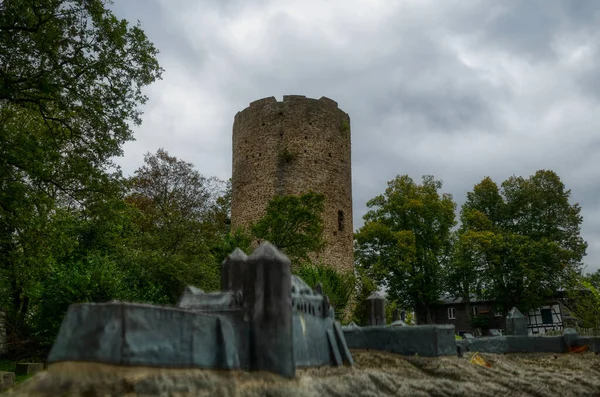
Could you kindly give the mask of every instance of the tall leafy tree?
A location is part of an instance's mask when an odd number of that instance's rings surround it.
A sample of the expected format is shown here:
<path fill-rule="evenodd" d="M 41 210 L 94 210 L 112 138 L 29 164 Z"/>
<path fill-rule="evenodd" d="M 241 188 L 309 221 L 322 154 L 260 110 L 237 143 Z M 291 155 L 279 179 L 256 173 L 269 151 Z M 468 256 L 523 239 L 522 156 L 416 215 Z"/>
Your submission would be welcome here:
<path fill-rule="evenodd" d="M 460 230 L 455 237 L 452 257 L 445 268 L 444 275 L 444 283 L 445 291 L 449 293 L 452 298 L 459 299 L 464 303 L 466 312 L 471 317 L 471 301 L 473 296 L 478 296 L 482 295 L 483 285 L 482 283 L 481 272 L 485 269 L 487 258 L 485 254 L 491 245 L 495 243 L 495 235 L 487 231 L 464 231 Z"/>
<path fill-rule="evenodd" d="M 295 265 L 311 262 L 311 254 L 320 252 L 325 244 L 323 237 L 323 223 L 322 214 L 324 210 L 324 202 L 325 198 L 323 194 L 311 192 L 300 195 L 275 196 L 268 204 L 264 216 L 251 226 L 251 234 L 260 241 L 269 241 L 288 256 Z"/>
<path fill-rule="evenodd" d="M 473 296 L 482 297 L 486 288 L 481 275 L 488 267 L 489 261 L 493 260 L 494 248 L 498 247 L 501 235 L 497 233 L 505 222 L 505 204 L 497 184 L 491 178 L 487 177 L 474 187 L 473 191 L 467 193 L 467 199 L 462 207 L 460 217 L 461 226 L 456 233 L 452 258 L 445 270 L 445 290 L 451 297 L 462 300 L 466 311 L 471 317 L 471 300 Z"/>
<path fill-rule="evenodd" d="M 367 205 L 371 210 L 364 216 L 365 224 L 356 235 L 356 253 L 359 267 L 365 269 L 372 278 L 387 289 L 390 300 L 395 301 L 403 307 L 413 307 L 426 313 L 428 322 L 432 322 L 430 306 L 438 302 L 442 289 L 442 268 L 451 255 L 451 230 L 456 224 L 454 211 L 456 206 L 450 194 L 438 192 L 442 187 L 442 183 L 431 176 L 423 176 L 421 184 L 416 184 L 408 175 L 402 175 L 389 182 L 385 193 L 370 200 Z"/>
<path fill-rule="evenodd" d="M 489 178 L 485 178 L 470 191 L 461 212 L 462 225 L 459 234 L 459 249 L 449 273 L 458 281 L 448 290 L 456 296 L 465 296 L 466 290 L 460 286 L 470 283 L 470 291 L 501 302 L 507 310 L 514 305 L 525 311 L 540 305 L 560 288 L 565 286 L 568 274 L 579 271 L 587 245 L 580 235 L 581 216 L 579 204 L 569 204 L 570 191 L 566 190 L 557 174 L 551 171 L 540 170 L 527 179 L 514 176 L 508 179 L 499 187 Z M 473 271 L 479 274 L 477 280 L 472 279 Z M 467 240 L 471 244 L 469 250 L 464 250 Z M 477 291 L 472 289 L 476 285 Z"/>
<path fill-rule="evenodd" d="M 547 170 L 539 170 L 533 175 L 526 179 L 521 177 L 512 177 L 502 183 L 502 189 L 506 202 L 506 209 L 507 229 L 516 234 L 527 237 L 538 242 L 551 243 L 556 245 L 556 255 L 555 260 L 563 266 L 573 270 L 579 270 L 582 265 L 582 260 L 587 248 L 587 244 L 580 235 L 581 225 L 583 221 L 580 204 L 576 203 L 572 204 L 569 202 L 571 191 L 566 189 L 559 177 L 555 172 Z"/>
<path fill-rule="evenodd" d="M 132 139 L 132 126 L 141 123 L 141 106 L 147 99 L 141 89 L 159 79 L 162 71 L 156 59 L 157 51 L 139 26 L 131 26 L 115 17 L 102 0 L 8 0 L 0 2 L 0 270 L 2 274 L 3 296 L 9 297 L 4 303 L 9 329 L 23 334 L 26 321 L 37 308 L 43 286 L 40 281 L 46 280 L 57 260 L 77 242 L 66 230 L 55 229 L 63 220 L 75 217 L 93 217 L 93 205 L 119 193 L 118 173 L 112 173 L 113 165 L 111 159 L 122 152 L 122 143 Z"/>
<path fill-rule="evenodd" d="M 75 200 L 84 200 L 84 193 L 98 189 L 98 182 L 105 177 L 113 157 L 122 154 L 122 144 L 134 138 L 131 126 L 141 124 L 141 106 L 148 100 L 141 89 L 159 78 L 162 71 L 156 59 L 157 51 L 139 26 L 129 26 L 126 21 L 117 19 L 102 0 L 7 0 L 0 4 L 0 71 L 1 167 L 5 174 L 3 180 L 13 182 L 12 190 L 16 193 L 25 194 L 22 190 L 32 189 L 36 192 L 53 193 L 57 191 Z M 10 210 L 10 203 L 4 202 L 5 210 Z"/>
<path fill-rule="evenodd" d="M 139 215 L 135 221 L 141 231 L 136 247 L 142 258 L 139 271 L 150 277 L 139 277 L 144 280 L 152 280 L 156 283 L 163 286 L 170 301 L 174 302 L 179 296 L 186 284 L 193 284 L 203 289 L 214 290 L 219 288 L 219 270 L 210 249 L 226 235 L 225 216 L 219 215 L 221 208 L 219 201 L 225 183 L 215 178 L 206 178 L 197 171 L 192 164 L 178 159 L 161 148 L 154 154 L 146 154 L 143 166 L 138 169 L 129 181 L 129 192 L 125 200 L 139 210 Z"/>

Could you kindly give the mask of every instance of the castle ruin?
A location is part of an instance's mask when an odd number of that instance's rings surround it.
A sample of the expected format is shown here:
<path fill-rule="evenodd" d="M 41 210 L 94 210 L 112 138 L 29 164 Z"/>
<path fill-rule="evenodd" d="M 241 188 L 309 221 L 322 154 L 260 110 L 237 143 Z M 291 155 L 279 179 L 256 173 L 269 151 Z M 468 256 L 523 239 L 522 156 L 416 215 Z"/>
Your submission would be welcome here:
<path fill-rule="evenodd" d="M 314 260 L 333 266 L 338 270 L 344 271 L 353 270 L 353 243 L 350 117 L 333 100 L 323 97 L 317 100 L 297 95 L 287 95 L 279 103 L 273 96 L 252 102 L 250 106 L 236 114 L 233 129 L 233 154 L 231 228 L 246 227 L 262 217 L 269 201 L 277 195 L 298 195 L 311 191 L 325 195 L 325 209 L 323 213 L 325 248 Z"/>

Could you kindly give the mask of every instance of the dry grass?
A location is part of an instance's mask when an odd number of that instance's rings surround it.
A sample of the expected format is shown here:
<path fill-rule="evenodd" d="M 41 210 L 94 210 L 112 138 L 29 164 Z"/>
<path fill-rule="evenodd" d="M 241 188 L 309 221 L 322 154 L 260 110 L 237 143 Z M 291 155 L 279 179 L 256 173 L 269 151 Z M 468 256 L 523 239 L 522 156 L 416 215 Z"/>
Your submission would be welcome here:
<path fill-rule="evenodd" d="M 269 373 L 248 373 L 240 371 L 219 371 L 133 367 L 125 367 L 88 363 L 58 363 L 14 389 L 10 395 L 38 397 L 51 396 L 230 396 L 399 396 L 600 396 L 600 356 L 591 353 L 554 355 L 550 354 L 522 355 L 480 355 L 491 364 L 491 369 L 470 363 L 470 356 L 433 358 L 407 357 L 385 353 L 354 350 L 355 367 L 327 367 L 298 370 L 296 379 L 288 380 Z"/>

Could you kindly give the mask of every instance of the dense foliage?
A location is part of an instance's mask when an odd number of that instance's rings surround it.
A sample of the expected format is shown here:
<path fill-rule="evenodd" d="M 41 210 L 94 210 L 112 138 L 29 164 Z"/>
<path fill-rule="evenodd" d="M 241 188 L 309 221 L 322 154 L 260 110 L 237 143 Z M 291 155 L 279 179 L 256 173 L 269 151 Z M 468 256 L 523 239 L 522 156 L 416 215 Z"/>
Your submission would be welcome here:
<path fill-rule="evenodd" d="M 351 321 L 358 325 L 363 326 L 367 326 L 367 317 L 366 304 L 367 298 L 377 290 L 377 285 L 375 282 L 362 267 L 356 266 L 355 271 L 355 293 L 353 305 L 351 313 Z"/>
<path fill-rule="evenodd" d="M 473 297 L 496 301 L 505 312 L 515 305 L 523 311 L 540 306 L 561 289 L 572 289 L 572 274 L 580 275 L 587 244 L 580 236 L 582 219 L 580 206 L 569 202 L 570 194 L 556 173 L 544 169 L 527 178 L 512 176 L 499 186 L 487 176 L 473 188 L 461 209 L 459 230 L 453 231 L 455 206 L 450 195 L 438 195 L 441 183 L 430 177 L 424 177 L 422 185 L 417 185 L 407 176 L 398 177 L 389 183 L 385 193 L 372 199 L 367 205 L 373 209 L 364 216 L 365 224 L 356 235 L 356 255 L 359 265 L 376 283 L 378 287 L 386 289 L 390 302 L 405 307 L 414 308 L 427 316 L 429 306 L 437 304 L 443 295 L 461 299 L 465 304 L 467 313 L 471 314 L 470 303 Z M 597 285 L 598 275 L 594 274 L 582 281 Z"/>
<path fill-rule="evenodd" d="M 138 272 L 145 272 L 144 279 L 155 285 L 161 285 L 169 302 L 175 302 L 186 285 L 192 284 L 204 290 L 219 290 L 219 274 L 212 248 L 219 244 L 227 233 L 225 209 L 218 205 L 218 198 L 227 193 L 225 183 L 214 178 L 208 179 L 202 176 L 191 164 L 180 160 L 160 148 L 156 154 L 146 154 L 144 164 L 128 182 L 128 191 L 125 201 L 137 209 L 137 217 L 133 220 L 139 232 L 133 247 L 136 251 L 137 261 L 144 268 Z"/>
<path fill-rule="evenodd" d="M 41 325 L 47 322 L 46 314 L 61 308 L 50 303 L 80 293 L 97 296 L 97 279 L 112 279 L 110 290 L 121 289 L 121 273 L 113 267 L 111 260 L 121 249 L 119 241 L 128 235 L 127 211 L 119 197 L 123 190 L 121 179 L 112 162 L 113 157 L 122 153 L 122 143 L 132 139 L 132 126 L 141 123 L 140 106 L 147 101 L 141 89 L 160 78 L 162 70 L 156 59 L 157 51 L 138 25 L 134 26 L 116 18 L 101 0 L 7 0 L 0 3 L 0 293 L 6 314 L 9 336 L 24 349 L 39 339 Z M 77 268 L 77 276 L 62 276 L 73 268 Z M 54 297 L 56 285 L 63 292 Z M 66 279 L 74 285 L 61 285 Z"/>
<path fill-rule="evenodd" d="M 356 235 L 356 254 L 359 266 L 381 286 L 387 289 L 388 297 L 402 306 L 424 310 L 429 320 L 431 305 L 437 303 L 442 292 L 442 270 L 449 259 L 451 251 L 451 230 L 455 223 L 455 205 L 450 194 L 438 194 L 443 184 L 430 176 L 423 177 L 422 184 L 416 184 L 408 175 L 400 176 L 389 182 L 385 193 L 376 197 L 368 202 L 367 206 L 372 209 L 364 216 L 365 224 Z"/>
<path fill-rule="evenodd" d="M 590 282 L 588 277 L 575 275 L 574 276 L 567 291 L 566 297 L 568 300 L 571 316 L 579 320 L 578 326 L 585 329 L 591 329 L 597 334 L 600 330 L 600 290 Z"/>
<path fill-rule="evenodd" d="M 324 295 L 328 297 L 338 317 L 344 314 L 348 306 L 355 287 L 355 276 L 352 272 L 346 273 L 342 273 L 338 272 L 330 266 L 323 264 L 315 264 L 307 263 L 299 267 L 295 273 L 313 289 L 319 282 L 322 286 Z"/>
<path fill-rule="evenodd" d="M 251 226 L 252 235 L 260 241 L 269 241 L 288 256 L 294 265 L 311 262 L 311 254 L 320 252 L 324 246 L 322 214 L 324 210 L 325 195 L 311 192 L 300 195 L 275 196 L 268 204 L 264 215 L 261 219 Z"/>
<path fill-rule="evenodd" d="M 587 245 L 580 236 L 581 217 L 579 204 L 569 204 L 570 191 L 566 189 L 557 174 L 551 171 L 540 170 L 528 178 L 512 177 L 503 182 L 500 187 L 489 178 L 485 178 L 470 191 L 461 212 L 461 227 L 458 233 L 454 259 L 448 273 L 448 291 L 453 296 L 462 298 L 468 304 L 470 294 L 497 301 L 507 310 L 515 305 L 524 311 L 540 306 L 546 299 L 556 294 L 559 289 L 566 287 L 569 274 L 580 272 Z"/>

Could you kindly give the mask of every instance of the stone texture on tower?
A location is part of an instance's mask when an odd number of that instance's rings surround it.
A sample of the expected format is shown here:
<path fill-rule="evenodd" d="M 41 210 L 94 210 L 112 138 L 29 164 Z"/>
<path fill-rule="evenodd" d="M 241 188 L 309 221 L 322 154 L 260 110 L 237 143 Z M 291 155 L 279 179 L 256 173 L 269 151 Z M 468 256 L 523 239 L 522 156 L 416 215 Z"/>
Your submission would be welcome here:
<path fill-rule="evenodd" d="M 263 216 L 268 202 L 277 195 L 298 195 L 311 191 L 325 194 L 324 227 L 324 236 L 327 246 L 321 254 L 313 259 L 332 266 L 339 270 L 351 270 L 353 266 L 353 243 L 350 118 L 333 100 L 323 97 L 317 100 L 297 95 L 287 95 L 279 103 L 273 96 L 252 102 L 249 107 L 236 114 L 233 129 L 233 154 L 231 228 L 246 227 Z"/>

